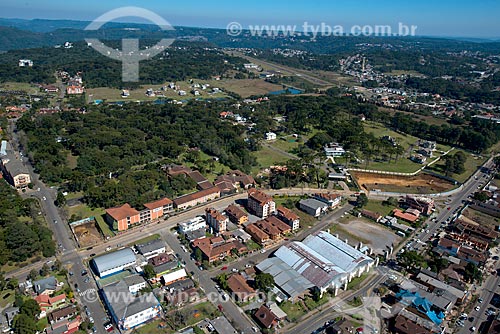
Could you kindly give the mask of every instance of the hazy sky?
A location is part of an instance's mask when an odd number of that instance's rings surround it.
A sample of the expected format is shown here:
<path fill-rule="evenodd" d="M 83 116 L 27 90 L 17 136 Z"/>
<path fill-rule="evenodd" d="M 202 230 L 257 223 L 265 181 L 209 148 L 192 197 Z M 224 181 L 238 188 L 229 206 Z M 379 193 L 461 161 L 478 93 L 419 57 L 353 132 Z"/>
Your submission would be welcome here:
<path fill-rule="evenodd" d="M 315 24 L 324 22 L 330 25 L 342 25 L 348 29 L 353 25 L 396 25 L 400 22 L 418 26 L 417 34 L 424 35 L 482 37 L 500 37 L 500 0 L 417 0 L 413 1 L 395 0 L 311 0 L 304 1 L 284 0 L 255 0 L 251 1 L 225 0 L 213 1 L 187 0 L 176 1 L 162 0 L 85 0 L 81 1 L 51 0 L 46 1 L 38 0 L 0 0 L 0 17 L 15 18 L 38 18 L 91 20 L 110 10 L 125 6 L 137 6 L 152 10 L 174 25 L 225 28 L 229 22 L 238 21 L 246 28 L 249 24 L 294 24 L 301 26 L 304 21 Z"/>

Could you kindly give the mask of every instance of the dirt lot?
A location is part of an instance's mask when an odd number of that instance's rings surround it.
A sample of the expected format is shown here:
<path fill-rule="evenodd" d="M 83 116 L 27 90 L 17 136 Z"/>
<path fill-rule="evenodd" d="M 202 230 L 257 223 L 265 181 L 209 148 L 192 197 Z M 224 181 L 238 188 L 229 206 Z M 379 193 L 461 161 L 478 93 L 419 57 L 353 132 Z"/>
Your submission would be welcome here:
<path fill-rule="evenodd" d="M 242 80 L 232 79 L 217 81 L 217 86 L 221 87 L 227 91 L 231 91 L 245 98 L 255 95 L 264 95 L 270 92 L 282 90 L 284 88 L 280 85 L 276 85 L 265 81 L 261 79 L 244 79 Z"/>
<path fill-rule="evenodd" d="M 359 185 L 364 189 L 369 191 L 378 190 L 385 192 L 407 192 L 426 194 L 444 192 L 453 188 L 453 184 L 447 181 L 428 174 L 422 174 L 412 177 L 404 177 L 378 174 L 362 173 L 353 173 L 353 175 L 356 179 Z"/>
<path fill-rule="evenodd" d="M 95 221 L 91 221 L 93 222 L 86 223 L 78 226 L 74 226 L 73 229 L 76 236 L 81 247 L 87 247 L 92 246 L 98 244 L 102 240 L 101 235 L 97 229 Z"/>
<path fill-rule="evenodd" d="M 390 230 L 380 225 L 369 222 L 363 219 L 357 219 L 357 218 L 346 223 L 341 223 L 337 225 L 336 231 L 331 233 L 338 234 L 341 239 L 349 238 L 349 242 L 352 246 L 357 241 L 361 241 L 368 244 L 376 254 L 383 254 L 386 249 L 392 245 L 397 245 L 402 239 Z M 357 240 L 353 240 L 354 236 Z"/>

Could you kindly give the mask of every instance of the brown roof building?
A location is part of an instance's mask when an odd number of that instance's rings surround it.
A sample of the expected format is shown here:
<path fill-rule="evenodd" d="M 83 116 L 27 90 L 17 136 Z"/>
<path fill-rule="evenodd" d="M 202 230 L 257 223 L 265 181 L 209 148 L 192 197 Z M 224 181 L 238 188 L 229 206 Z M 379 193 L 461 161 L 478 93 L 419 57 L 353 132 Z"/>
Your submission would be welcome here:
<path fill-rule="evenodd" d="M 276 209 L 276 205 L 272 197 L 259 190 L 255 189 L 250 189 L 248 192 L 248 201 L 247 203 L 249 211 L 261 218 L 265 218 L 269 216 L 274 213 L 275 213 Z"/>
<path fill-rule="evenodd" d="M 121 206 L 112 208 L 106 210 L 106 217 L 109 223 L 116 227 L 117 231 L 124 231 L 128 229 L 132 225 L 140 223 L 140 212 L 132 208 L 128 203 Z"/>
<path fill-rule="evenodd" d="M 192 247 L 200 249 L 204 258 L 210 262 L 210 263 L 215 261 L 224 259 L 226 257 L 231 255 L 231 251 L 234 250 L 238 251 L 239 253 L 243 253 L 247 251 L 247 248 L 243 244 L 236 240 L 230 242 L 226 242 L 223 238 L 219 237 L 217 238 L 203 238 L 197 239 L 192 242 Z"/>
<path fill-rule="evenodd" d="M 291 227 L 292 231 L 294 231 L 300 228 L 300 217 L 295 213 L 291 210 L 285 207 L 281 206 L 277 208 L 278 217 L 286 223 Z"/>
<path fill-rule="evenodd" d="M 432 332 L 424 327 L 419 325 L 416 323 L 400 315 L 398 315 L 395 320 L 395 322 L 394 327 L 397 332 L 397 333 L 406 334 L 432 334 Z"/>
<path fill-rule="evenodd" d="M 228 287 L 233 294 L 234 298 L 238 301 L 245 302 L 254 297 L 255 297 L 256 293 L 254 289 L 250 287 L 244 277 L 240 274 L 231 275 L 227 281 Z"/>
<path fill-rule="evenodd" d="M 246 223 L 247 223 L 249 218 L 247 213 L 242 210 L 241 208 L 236 205 L 233 204 L 228 207 L 225 211 L 231 222 L 238 225 L 242 225 Z"/>
<path fill-rule="evenodd" d="M 174 205 L 177 209 L 182 210 L 201 204 L 203 204 L 220 197 L 220 191 L 217 187 L 212 187 L 212 188 L 204 190 L 191 194 L 183 196 L 174 200 Z"/>
<path fill-rule="evenodd" d="M 254 317 L 263 328 L 269 329 L 278 325 L 279 321 L 278 317 L 265 305 L 263 305 L 255 312 Z"/>

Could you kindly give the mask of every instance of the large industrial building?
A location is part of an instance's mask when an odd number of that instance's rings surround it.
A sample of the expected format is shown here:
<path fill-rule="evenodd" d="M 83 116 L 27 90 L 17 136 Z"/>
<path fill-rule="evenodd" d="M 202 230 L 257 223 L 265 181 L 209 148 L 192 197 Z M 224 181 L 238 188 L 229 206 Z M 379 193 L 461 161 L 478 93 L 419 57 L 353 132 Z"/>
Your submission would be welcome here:
<path fill-rule="evenodd" d="M 129 267 L 133 267 L 136 263 L 136 257 L 133 251 L 129 247 L 121 250 L 103 255 L 95 258 L 92 261 L 92 265 L 97 275 L 102 278 L 116 273 L 120 272 Z"/>
<path fill-rule="evenodd" d="M 324 292 L 331 287 L 337 293 L 340 288 L 346 289 L 348 284 L 354 277 L 358 277 L 371 269 L 375 262 L 373 259 L 327 232 L 322 231 L 309 236 L 302 242 L 292 242 L 281 247 L 274 253 L 275 257 L 267 260 L 257 266 L 259 270 L 269 273 L 275 277 L 276 285 L 291 298 L 301 295 L 307 289 L 312 286 Z M 294 282 L 299 275 L 302 280 Z"/>

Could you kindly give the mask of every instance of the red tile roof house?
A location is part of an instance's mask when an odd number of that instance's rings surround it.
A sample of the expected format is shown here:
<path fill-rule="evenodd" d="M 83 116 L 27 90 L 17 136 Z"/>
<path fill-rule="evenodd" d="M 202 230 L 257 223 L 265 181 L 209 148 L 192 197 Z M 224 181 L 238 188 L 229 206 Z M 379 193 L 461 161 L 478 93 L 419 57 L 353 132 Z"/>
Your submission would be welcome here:
<path fill-rule="evenodd" d="M 132 208 L 128 203 L 118 207 L 112 208 L 106 210 L 106 220 L 113 226 L 115 230 L 122 231 L 126 231 L 132 226 L 141 222 L 140 212 Z"/>
<path fill-rule="evenodd" d="M 262 327 L 267 329 L 274 328 L 278 326 L 280 320 L 266 305 L 262 305 L 255 313 L 254 316 L 255 318 Z"/>
<path fill-rule="evenodd" d="M 236 301 L 245 302 L 255 297 L 257 292 L 251 287 L 248 284 L 244 277 L 240 274 L 235 274 L 231 276 L 227 281 L 228 287 Z"/>
<path fill-rule="evenodd" d="M 233 205 L 228 206 L 225 211 L 231 222 L 238 225 L 242 225 L 246 223 L 247 223 L 249 218 L 247 213 L 245 212 L 239 207 L 233 204 Z"/>
<path fill-rule="evenodd" d="M 245 253 L 248 249 L 243 244 L 235 240 L 230 242 L 226 242 L 223 238 L 219 237 L 215 238 L 202 238 L 194 240 L 191 245 L 194 249 L 198 248 L 202 252 L 203 258 L 207 260 L 211 263 L 215 261 L 224 259 L 225 257 L 230 256 L 233 249 L 237 250 L 240 253 Z"/>
<path fill-rule="evenodd" d="M 401 219 L 405 221 L 413 224 L 414 223 L 419 219 L 419 214 L 415 215 L 415 212 L 412 210 L 413 213 L 407 212 L 411 210 L 409 210 L 405 213 L 398 209 L 395 209 L 393 212 L 395 218 Z M 419 213 L 418 210 L 417 213 Z"/>
<path fill-rule="evenodd" d="M 361 213 L 362 216 L 372 220 L 378 223 L 383 217 L 379 213 L 375 213 L 368 210 L 362 210 Z"/>
<path fill-rule="evenodd" d="M 50 297 L 47 295 L 39 295 L 34 298 L 34 299 L 38 304 L 41 310 L 40 318 L 45 317 L 47 312 L 50 312 L 58 308 L 65 303 L 66 299 L 66 294 L 62 294 L 54 297 Z"/>

